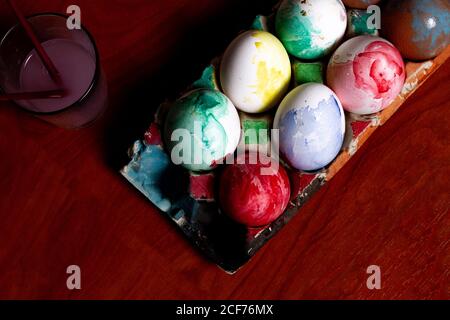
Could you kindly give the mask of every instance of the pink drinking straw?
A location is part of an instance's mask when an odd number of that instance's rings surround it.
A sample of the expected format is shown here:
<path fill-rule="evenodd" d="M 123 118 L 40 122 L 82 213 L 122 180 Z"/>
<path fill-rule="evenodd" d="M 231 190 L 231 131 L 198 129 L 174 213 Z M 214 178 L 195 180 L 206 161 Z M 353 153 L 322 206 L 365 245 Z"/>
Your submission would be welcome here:
<path fill-rule="evenodd" d="M 24 100 L 46 99 L 62 98 L 64 95 L 64 91 L 62 90 L 50 90 L 50 91 L 28 92 L 17 93 L 5 94 L 0 95 L 0 101 Z"/>
<path fill-rule="evenodd" d="M 61 85 L 62 81 L 59 73 L 55 66 L 45 51 L 33 30 L 30 24 L 22 13 L 17 6 L 14 0 L 7 0 L 7 1 L 11 7 L 19 21 L 21 25 L 32 42 L 38 54 L 50 75 L 53 80 L 56 84 Z"/>

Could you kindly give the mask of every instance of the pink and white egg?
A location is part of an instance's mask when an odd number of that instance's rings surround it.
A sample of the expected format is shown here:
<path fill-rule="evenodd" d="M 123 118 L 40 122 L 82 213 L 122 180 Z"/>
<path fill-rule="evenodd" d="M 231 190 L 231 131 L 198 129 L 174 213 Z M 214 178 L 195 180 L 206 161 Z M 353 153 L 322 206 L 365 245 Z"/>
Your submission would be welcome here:
<path fill-rule="evenodd" d="M 379 37 L 371 36 L 360 36 L 351 39 L 342 44 L 335 52 L 330 60 L 327 71 L 327 82 L 339 98 L 345 110 L 357 114 L 364 115 L 378 112 L 389 106 L 402 90 L 405 81 L 406 75 L 404 62 L 400 53 L 390 42 Z"/>

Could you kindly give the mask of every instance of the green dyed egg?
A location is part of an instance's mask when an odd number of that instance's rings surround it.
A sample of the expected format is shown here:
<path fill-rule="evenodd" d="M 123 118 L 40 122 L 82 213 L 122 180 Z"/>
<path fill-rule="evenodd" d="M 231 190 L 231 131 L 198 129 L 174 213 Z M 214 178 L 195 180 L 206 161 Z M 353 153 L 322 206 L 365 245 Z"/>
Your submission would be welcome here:
<path fill-rule="evenodd" d="M 281 4 L 276 15 L 276 33 L 288 52 L 295 57 L 308 60 L 319 59 L 330 53 L 335 46 L 344 35 L 347 24 L 347 17 L 345 8 L 341 0 L 284 0 Z"/>
<path fill-rule="evenodd" d="M 218 91 L 207 89 L 198 89 L 188 93 L 175 102 L 171 107 L 166 117 L 164 128 L 164 140 L 165 146 L 170 155 L 172 162 L 178 165 L 182 165 L 189 170 L 194 171 L 207 171 L 213 169 L 218 161 L 222 160 L 225 156 L 234 152 L 239 142 L 240 136 L 240 123 L 239 116 L 236 109 L 232 103 L 225 95 Z"/>

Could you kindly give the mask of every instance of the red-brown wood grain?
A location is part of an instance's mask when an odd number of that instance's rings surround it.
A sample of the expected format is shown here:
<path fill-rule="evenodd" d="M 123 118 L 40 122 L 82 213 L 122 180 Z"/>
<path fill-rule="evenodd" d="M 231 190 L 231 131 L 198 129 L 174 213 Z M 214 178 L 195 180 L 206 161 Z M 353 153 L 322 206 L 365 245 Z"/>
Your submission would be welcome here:
<path fill-rule="evenodd" d="M 84 23 L 97 39 L 110 89 L 110 106 L 106 114 L 91 127 L 73 131 L 58 129 L 31 117 L 10 104 L 0 103 L 0 298 L 56 298 L 102 298 L 279 299 L 339 299 L 450 298 L 450 143 L 450 65 L 449 61 L 422 86 L 388 123 L 377 131 L 336 177 L 318 193 L 284 229 L 261 250 L 250 263 L 233 276 L 226 274 L 197 253 L 180 232 L 137 191 L 118 174 L 118 168 L 126 162 L 126 148 L 145 131 L 155 107 L 167 96 L 174 95 L 196 77 L 209 59 L 222 51 L 239 29 L 249 24 L 253 16 L 271 5 L 260 1 L 214 0 L 205 1 L 171 0 L 94 1 L 78 0 Z M 73 1 L 17 1 L 26 14 L 48 11 L 63 12 Z M 70 292 L 66 287 L 66 267 L 73 264 L 80 265 L 82 274 L 82 290 Z M 366 268 L 373 264 L 381 266 L 383 289 L 372 291 L 366 288 Z M 5 3 L 0 2 L 0 28 L 3 32 L 15 21 Z"/>

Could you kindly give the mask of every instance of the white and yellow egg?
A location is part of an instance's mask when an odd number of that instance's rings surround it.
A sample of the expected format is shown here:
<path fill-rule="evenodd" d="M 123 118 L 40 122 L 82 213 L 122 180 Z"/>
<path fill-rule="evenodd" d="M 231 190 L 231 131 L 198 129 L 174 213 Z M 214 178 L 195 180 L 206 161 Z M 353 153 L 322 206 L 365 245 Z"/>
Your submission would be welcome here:
<path fill-rule="evenodd" d="M 239 110 L 249 113 L 259 113 L 267 111 L 279 103 L 288 89 L 291 77 L 291 66 L 288 54 L 280 41 L 274 36 L 268 32 L 252 30 L 239 35 L 228 47 L 221 61 L 220 76 L 220 80 L 223 92 L 227 95 Z"/>

